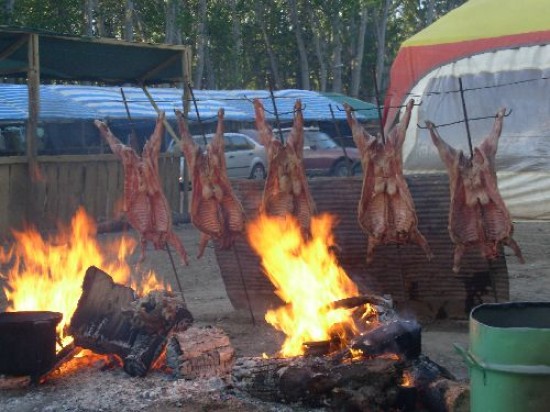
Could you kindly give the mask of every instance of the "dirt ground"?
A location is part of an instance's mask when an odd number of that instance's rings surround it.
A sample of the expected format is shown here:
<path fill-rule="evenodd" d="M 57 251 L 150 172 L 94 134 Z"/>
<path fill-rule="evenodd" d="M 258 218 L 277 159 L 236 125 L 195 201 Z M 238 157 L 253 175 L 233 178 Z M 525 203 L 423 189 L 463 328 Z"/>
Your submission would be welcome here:
<path fill-rule="evenodd" d="M 227 389 L 227 382 L 217 379 L 196 382 L 175 380 L 170 377 L 151 374 L 144 378 L 130 378 L 121 371 L 100 371 L 96 369 L 86 369 L 64 378 L 54 378 L 39 387 L 0 390 L 0 411 L 11 411 L 197 411 L 292 411 L 305 410 L 295 406 L 267 404 L 248 399 Z M 225 291 L 213 249 L 209 247 L 201 261 L 192 257 L 190 265 L 186 268 L 176 261 L 176 268 L 183 287 L 186 302 L 198 325 L 214 325 L 223 329 L 229 336 L 238 356 L 258 356 L 265 352 L 274 354 L 282 341 L 282 336 L 269 326 L 258 315 L 254 326 L 248 311 L 234 311 Z M 518 222 L 515 226 L 515 237 L 522 249 L 527 263 L 523 265 L 518 264 L 511 252 L 506 251 L 510 282 L 510 301 L 550 301 L 550 223 L 528 222 Z M 453 343 L 468 347 L 468 320 L 433 323 L 423 325 L 422 341 L 424 354 L 448 369 L 460 379 L 467 379 L 468 373 L 463 361 L 455 352 Z M 173 269 L 166 252 L 148 250 L 147 260 L 141 269 L 152 268 L 177 290 Z M 183 241 L 190 255 L 196 256 L 198 232 L 189 224 L 176 225 L 176 233 Z M 102 241 L 120 234 L 99 235 Z M 131 258 L 137 262 L 137 251 Z"/>

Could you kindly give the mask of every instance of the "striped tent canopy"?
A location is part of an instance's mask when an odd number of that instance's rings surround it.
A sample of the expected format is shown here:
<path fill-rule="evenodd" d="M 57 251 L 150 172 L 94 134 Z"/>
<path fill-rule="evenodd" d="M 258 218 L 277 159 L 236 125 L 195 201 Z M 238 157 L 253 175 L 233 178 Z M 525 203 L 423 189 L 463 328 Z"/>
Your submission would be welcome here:
<path fill-rule="evenodd" d="M 384 120 L 386 129 L 393 122 L 401 106 L 410 98 L 414 98 L 418 104 L 413 112 L 404 147 L 405 169 L 409 172 L 442 172 L 444 168 L 424 126 L 426 119 L 437 125 L 442 138 L 454 147 L 469 153 L 468 130 L 474 147 L 490 132 L 497 111 L 502 107 L 508 108 L 497 156 L 497 168 L 500 190 L 514 219 L 550 219 L 550 0 L 470 0 L 403 43 L 391 68 L 390 83 L 386 94 Z"/>
<path fill-rule="evenodd" d="M 40 90 L 40 120 L 47 121 L 58 119 L 103 119 L 108 120 L 127 119 L 127 112 L 124 102 L 125 98 L 132 119 L 140 120 L 156 118 L 156 113 L 144 91 L 138 87 L 112 87 L 57 85 L 41 85 Z M 258 98 L 264 103 L 268 120 L 275 121 L 275 112 L 269 91 L 245 90 L 196 90 L 194 93 L 201 120 L 205 122 L 216 121 L 218 108 L 224 108 L 226 121 L 254 122 L 254 111 L 252 100 Z M 290 89 L 273 92 L 279 117 L 282 122 L 291 122 L 293 118 L 293 107 L 296 100 L 301 98 L 306 121 L 329 121 L 333 119 L 329 107 L 333 107 L 334 117 L 338 120 L 345 120 L 345 113 L 339 102 L 324 96 L 318 92 Z M 25 120 L 28 116 L 28 93 L 26 85 L 1 84 L 0 89 L 0 121 L 13 120 Z M 183 90 L 176 88 L 168 88 L 152 87 L 148 90 L 160 109 L 165 111 L 168 118 L 174 119 L 174 110 L 183 108 Z M 198 120 L 193 104 L 188 116 L 192 123 Z M 358 112 L 358 117 L 363 120 L 368 120 L 372 115 Z"/>

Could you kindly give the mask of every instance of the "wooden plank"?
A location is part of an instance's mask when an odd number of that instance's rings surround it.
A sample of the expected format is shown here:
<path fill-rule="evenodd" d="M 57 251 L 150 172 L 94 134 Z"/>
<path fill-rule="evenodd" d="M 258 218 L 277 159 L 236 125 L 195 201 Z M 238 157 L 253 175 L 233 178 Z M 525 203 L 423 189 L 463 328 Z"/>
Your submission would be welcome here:
<path fill-rule="evenodd" d="M 96 218 L 98 221 L 105 220 L 110 216 L 110 212 L 107 205 L 108 189 L 108 162 L 101 162 L 97 164 L 97 182 L 94 195 L 95 197 L 97 207 Z"/>
<path fill-rule="evenodd" d="M 119 174 L 122 174 L 122 167 L 121 162 L 117 160 L 118 161 L 110 161 L 105 163 L 106 178 L 106 188 L 104 198 L 105 202 L 104 207 L 105 213 L 105 217 L 107 220 L 112 219 L 115 215 L 117 206 L 118 206 L 123 195 L 123 188 L 120 183 Z"/>
<path fill-rule="evenodd" d="M 0 164 L 0 210 L 5 212 L 0 214 L 0 229 L 1 233 L 6 234 L 9 227 L 10 217 L 9 213 L 4 213 L 9 210 L 10 179 L 11 169 L 11 165 L 7 164 Z"/>
<path fill-rule="evenodd" d="M 69 197 L 67 202 L 68 206 L 67 207 L 68 218 L 67 222 L 71 220 L 79 206 L 82 204 L 81 200 L 83 196 L 83 166 L 80 162 L 72 164 L 66 164 L 67 169 L 69 169 L 68 175 L 67 192 Z"/>
<path fill-rule="evenodd" d="M 57 208 L 57 221 L 60 222 L 67 223 L 70 219 L 70 210 L 71 194 L 69 189 L 69 185 L 70 179 L 69 177 L 72 172 L 72 165 L 64 163 L 66 164 L 59 164 L 57 168 L 58 168 L 57 184 L 58 190 L 58 196 L 62 196 L 62 198 L 58 199 Z"/>
<path fill-rule="evenodd" d="M 9 206 L 7 210 L 9 216 L 9 220 L 8 222 L 9 228 L 22 229 L 24 224 L 27 222 L 27 212 L 29 197 L 28 185 L 29 181 L 27 165 L 23 164 L 15 165 L 16 164 L 10 166 L 9 199 Z"/>
<path fill-rule="evenodd" d="M 41 214 L 44 222 L 41 226 L 45 228 L 51 226 L 51 222 L 54 221 L 56 213 L 57 197 L 54 193 L 57 193 L 56 187 L 57 177 L 57 166 L 50 164 L 41 164 L 41 170 L 44 181 L 44 191 L 41 209 Z"/>
<path fill-rule="evenodd" d="M 98 212 L 99 212 L 97 204 L 97 195 L 98 173 L 98 161 L 93 162 L 87 161 L 83 163 L 84 170 L 83 177 L 83 181 L 84 186 L 83 199 L 82 203 L 87 212 L 93 216 L 97 218 Z"/>

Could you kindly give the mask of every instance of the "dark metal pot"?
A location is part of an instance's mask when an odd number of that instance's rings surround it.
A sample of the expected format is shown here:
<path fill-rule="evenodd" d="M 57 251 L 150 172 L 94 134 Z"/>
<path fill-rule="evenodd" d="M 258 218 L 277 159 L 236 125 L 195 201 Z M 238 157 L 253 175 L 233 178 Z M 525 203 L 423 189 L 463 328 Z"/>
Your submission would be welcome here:
<path fill-rule="evenodd" d="M 18 312 L 0 312 L 0 374 L 16 376 L 29 376 L 36 378 L 48 371 L 56 363 L 56 327 L 62 318 L 62 313 L 42 311 L 22 311 Z"/>

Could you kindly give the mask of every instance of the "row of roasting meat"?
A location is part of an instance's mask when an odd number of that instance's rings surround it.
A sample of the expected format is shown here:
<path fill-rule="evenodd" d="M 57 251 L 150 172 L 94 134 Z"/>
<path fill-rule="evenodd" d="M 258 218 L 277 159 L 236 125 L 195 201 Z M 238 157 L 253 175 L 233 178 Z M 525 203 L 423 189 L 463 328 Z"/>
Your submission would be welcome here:
<path fill-rule="evenodd" d="M 453 272 L 459 272 L 461 259 L 467 247 L 477 247 L 487 259 L 495 259 L 501 244 L 511 247 L 522 264 L 523 258 L 519 247 L 512 237 L 513 227 L 510 215 L 498 190 L 495 166 L 495 158 L 503 124 L 504 108 L 497 113 L 491 132 L 473 152 L 470 157 L 449 145 L 442 139 L 433 123 L 426 121 L 432 140 L 449 174 L 450 188 L 449 233 L 454 245 Z M 417 243 L 430 260 L 433 256 L 427 241 L 418 228 L 418 221 L 413 201 L 403 173 L 402 149 L 414 104 L 412 98 L 407 104 L 401 120 L 385 135 L 372 136 L 357 120 L 350 106 L 346 106 L 347 120 L 352 131 L 353 139 L 360 153 L 363 172 L 362 189 L 357 211 L 358 223 L 368 238 L 366 256 L 367 263 L 372 262 L 376 245 Z M 217 240 L 222 248 L 229 248 L 245 228 L 245 216 L 241 203 L 233 192 L 227 173 L 224 152 L 224 111 L 220 108 L 216 133 L 204 151 L 192 138 L 183 114 L 176 110 L 182 152 L 190 169 L 193 188 L 190 211 L 191 222 L 201 233 L 198 257 L 202 256 L 209 239 Z M 141 156 L 114 136 L 104 123 L 96 120 L 96 125 L 114 153 L 121 159 L 124 170 L 124 211 L 130 224 L 140 235 L 143 259 L 147 243 L 151 241 L 156 249 L 164 249 L 168 242 L 175 248 L 184 263 L 188 264 L 188 257 L 183 245 L 172 229 L 170 208 L 161 188 L 158 160 L 165 119 L 160 112 L 153 134 L 144 147 Z M 310 193 L 303 163 L 304 137 L 304 120 L 300 101 L 295 102 L 293 127 L 285 143 L 276 139 L 270 126 L 266 120 L 264 107 L 260 100 L 254 100 L 255 120 L 261 144 L 265 145 L 268 162 L 268 171 L 259 212 L 274 216 L 294 216 L 307 236 L 315 205 Z"/>

